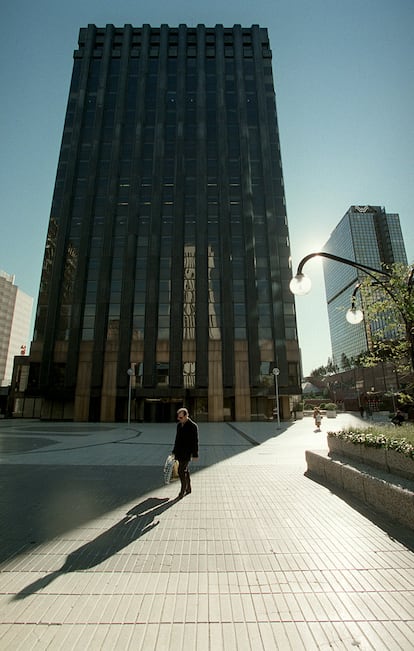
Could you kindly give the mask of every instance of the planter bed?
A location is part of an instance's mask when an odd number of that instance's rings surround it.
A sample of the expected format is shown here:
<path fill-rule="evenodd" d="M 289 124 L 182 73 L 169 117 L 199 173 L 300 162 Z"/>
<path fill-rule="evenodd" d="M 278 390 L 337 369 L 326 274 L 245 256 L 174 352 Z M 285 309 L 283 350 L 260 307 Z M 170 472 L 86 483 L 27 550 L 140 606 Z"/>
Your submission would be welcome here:
<path fill-rule="evenodd" d="M 412 480 L 414 480 L 414 459 L 401 452 L 381 446 L 379 447 L 370 446 L 358 443 L 354 443 L 336 437 L 331 435 L 328 439 L 329 456 L 334 456 L 343 457 L 354 460 L 396 475 Z"/>
<path fill-rule="evenodd" d="M 337 486 L 341 490 L 376 510 L 385 514 L 390 518 L 414 530 L 414 461 L 413 434 L 409 433 L 408 437 L 401 437 L 391 428 L 367 427 L 369 428 L 351 428 L 337 432 L 328 432 L 327 440 L 329 452 L 306 451 L 306 458 L 308 466 L 307 474 L 328 485 Z"/>

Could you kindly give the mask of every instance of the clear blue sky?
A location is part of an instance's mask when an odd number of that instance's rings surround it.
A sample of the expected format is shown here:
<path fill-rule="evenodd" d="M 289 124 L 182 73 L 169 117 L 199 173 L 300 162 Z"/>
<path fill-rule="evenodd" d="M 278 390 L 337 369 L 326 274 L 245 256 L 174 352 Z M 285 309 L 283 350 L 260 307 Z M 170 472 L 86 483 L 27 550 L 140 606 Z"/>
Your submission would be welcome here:
<path fill-rule="evenodd" d="M 0 41 L 0 79 L 1 85 L 0 134 L 0 269 L 16 276 L 16 284 L 37 301 L 42 260 L 72 67 L 72 52 L 76 48 L 79 28 L 90 23 L 101 25 L 186 24 L 260 25 L 268 28 L 271 42 L 293 263 L 294 269 L 303 255 L 320 249 L 351 204 L 384 205 L 388 212 L 399 212 L 409 261 L 414 260 L 414 0 L 229 0 L 185 0 L 141 2 L 126 0 L 72 0 L 64 3 L 57 0 L 6 0 L 2 8 L 2 35 Z M 305 374 L 326 362 L 331 353 L 322 271 L 318 260 L 305 266 L 314 283 L 311 295 L 296 299 L 299 335 Z"/>

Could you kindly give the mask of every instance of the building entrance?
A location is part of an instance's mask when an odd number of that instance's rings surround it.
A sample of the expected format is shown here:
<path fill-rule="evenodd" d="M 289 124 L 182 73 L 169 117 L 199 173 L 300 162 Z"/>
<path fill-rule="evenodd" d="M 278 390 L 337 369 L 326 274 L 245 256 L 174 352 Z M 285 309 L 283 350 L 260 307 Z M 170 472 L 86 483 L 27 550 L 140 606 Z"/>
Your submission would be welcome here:
<path fill-rule="evenodd" d="M 176 412 L 185 402 L 181 399 L 176 399 L 172 401 L 160 399 L 144 399 L 144 422 L 170 422 L 175 423 L 176 419 Z"/>

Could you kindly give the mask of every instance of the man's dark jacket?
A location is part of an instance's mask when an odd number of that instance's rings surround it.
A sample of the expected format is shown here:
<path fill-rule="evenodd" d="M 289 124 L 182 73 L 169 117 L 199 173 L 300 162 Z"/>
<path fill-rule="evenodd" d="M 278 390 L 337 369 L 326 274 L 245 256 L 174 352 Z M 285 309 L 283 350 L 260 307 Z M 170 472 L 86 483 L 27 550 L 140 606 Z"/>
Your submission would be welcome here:
<path fill-rule="evenodd" d="M 177 426 L 177 430 L 173 453 L 175 457 L 178 461 L 187 461 L 191 459 L 191 457 L 198 457 L 198 427 L 196 423 L 189 418 L 184 424 L 178 423 Z"/>

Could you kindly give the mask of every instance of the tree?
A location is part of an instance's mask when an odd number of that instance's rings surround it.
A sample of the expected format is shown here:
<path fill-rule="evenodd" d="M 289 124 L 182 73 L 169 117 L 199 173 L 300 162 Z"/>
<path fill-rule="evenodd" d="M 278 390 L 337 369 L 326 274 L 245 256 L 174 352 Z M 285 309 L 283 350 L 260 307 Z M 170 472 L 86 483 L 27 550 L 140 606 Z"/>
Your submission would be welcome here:
<path fill-rule="evenodd" d="M 333 361 L 330 357 L 328 359 L 326 366 L 321 366 L 311 371 L 310 377 L 325 377 L 339 372 L 339 368 Z"/>
<path fill-rule="evenodd" d="M 406 373 L 413 370 L 414 362 L 414 307 L 413 284 L 413 267 L 399 263 L 384 267 L 384 277 L 379 274 L 378 280 L 368 277 L 362 281 L 360 289 L 370 350 L 362 356 L 366 365 L 371 365 L 384 361 L 392 360 L 400 370 Z"/>

